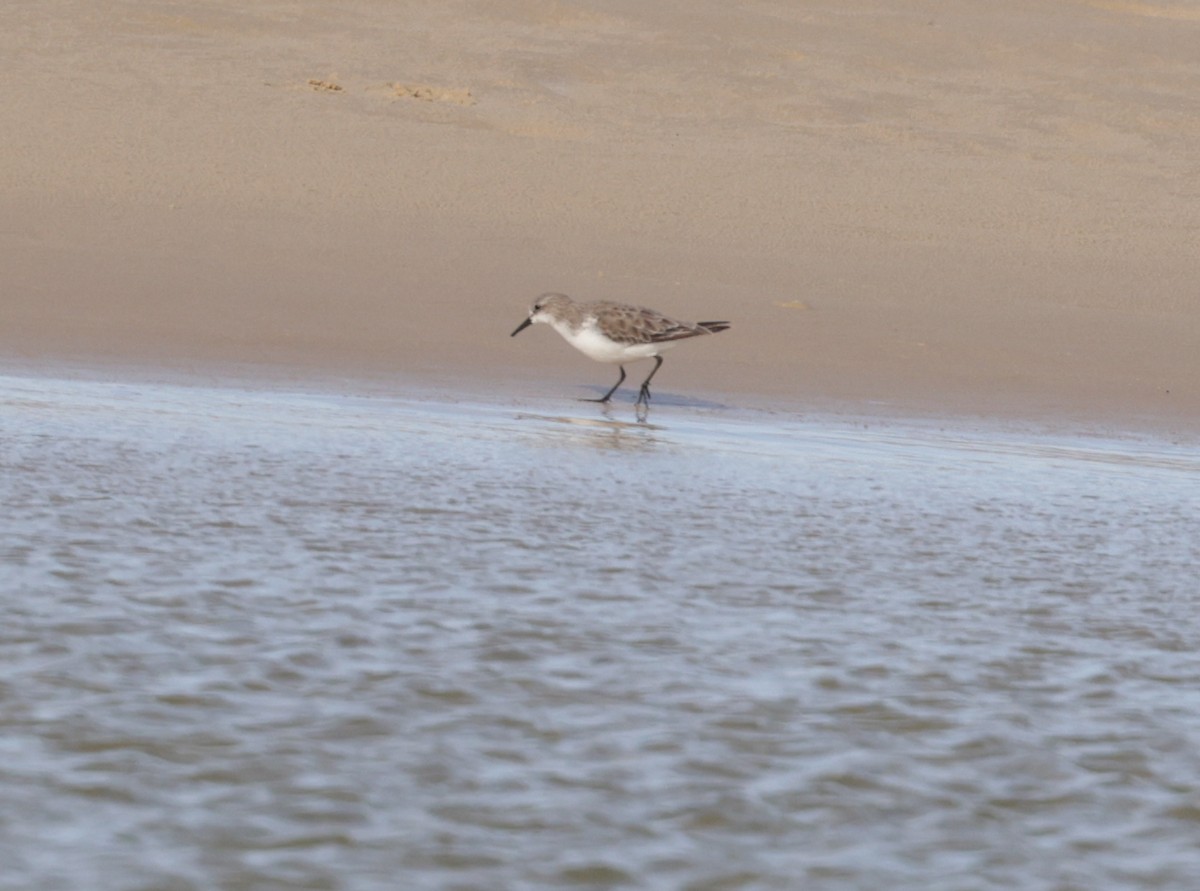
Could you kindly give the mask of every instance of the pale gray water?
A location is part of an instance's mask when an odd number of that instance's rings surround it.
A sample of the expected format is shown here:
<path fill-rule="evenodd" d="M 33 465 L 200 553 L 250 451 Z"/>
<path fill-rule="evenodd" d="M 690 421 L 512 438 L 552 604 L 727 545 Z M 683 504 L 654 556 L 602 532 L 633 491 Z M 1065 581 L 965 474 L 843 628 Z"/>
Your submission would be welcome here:
<path fill-rule="evenodd" d="M 0 377 L 0 889 L 65 889 L 1081 889 L 1200 888 L 1200 458 L 1192 448 L 1148 439 L 1075 439 L 967 426 L 782 419 L 716 407 L 656 406 L 645 428 L 573 402 L 485 405 L 320 392 Z"/>

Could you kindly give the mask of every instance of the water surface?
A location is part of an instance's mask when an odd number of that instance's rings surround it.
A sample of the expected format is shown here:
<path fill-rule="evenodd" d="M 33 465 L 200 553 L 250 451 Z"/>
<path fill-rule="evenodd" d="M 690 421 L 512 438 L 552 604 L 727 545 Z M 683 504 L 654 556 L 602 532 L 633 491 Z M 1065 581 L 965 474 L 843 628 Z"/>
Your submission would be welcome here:
<path fill-rule="evenodd" d="M 311 389 L 8 375 L 0 380 L 0 889 L 435 889 L 464 888 L 827 889 L 1200 888 L 1200 459 L 1193 448 L 1142 437 L 1081 438 L 975 425 L 759 415 L 715 405 L 656 405 L 644 426 L 622 405 L 607 413 L 573 402 L 493 404 Z"/>

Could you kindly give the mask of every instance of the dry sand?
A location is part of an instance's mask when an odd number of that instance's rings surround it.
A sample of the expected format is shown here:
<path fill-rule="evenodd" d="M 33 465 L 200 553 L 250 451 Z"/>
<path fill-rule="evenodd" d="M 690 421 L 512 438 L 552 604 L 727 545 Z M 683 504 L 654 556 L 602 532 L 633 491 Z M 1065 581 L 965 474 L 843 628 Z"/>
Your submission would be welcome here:
<path fill-rule="evenodd" d="M 470 376 L 567 388 L 610 378 L 544 329 L 509 339 L 533 295 L 546 290 L 646 304 L 685 318 L 731 318 L 734 331 L 672 353 L 658 383 L 669 392 L 714 389 L 788 405 L 831 400 L 988 413 L 1091 415 L 1192 426 L 1200 416 L 1200 6 L 1195 2 L 896 0 L 767 3 L 513 0 L 465 2 L 154 0 L 9 0 L 0 7 L 0 54 L 6 60 L 0 171 L 0 356 L 20 361 L 105 356 L 148 362 L 257 361 L 343 373 Z"/>

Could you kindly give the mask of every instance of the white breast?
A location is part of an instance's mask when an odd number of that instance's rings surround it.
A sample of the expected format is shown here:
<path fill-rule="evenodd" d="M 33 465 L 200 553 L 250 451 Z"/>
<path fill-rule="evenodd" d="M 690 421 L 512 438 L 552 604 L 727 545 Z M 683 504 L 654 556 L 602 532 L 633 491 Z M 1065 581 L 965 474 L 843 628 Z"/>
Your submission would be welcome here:
<path fill-rule="evenodd" d="M 673 344 L 670 342 L 659 344 L 652 343 L 629 345 L 620 344 L 603 335 L 594 325 L 585 323 L 575 332 L 554 326 L 570 344 L 593 360 L 606 363 L 619 363 L 652 357 Z"/>

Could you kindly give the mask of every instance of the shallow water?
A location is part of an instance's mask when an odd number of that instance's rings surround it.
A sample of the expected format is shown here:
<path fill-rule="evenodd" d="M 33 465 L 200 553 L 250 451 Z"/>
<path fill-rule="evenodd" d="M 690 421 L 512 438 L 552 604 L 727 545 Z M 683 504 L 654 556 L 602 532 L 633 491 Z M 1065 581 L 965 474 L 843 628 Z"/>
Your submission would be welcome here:
<path fill-rule="evenodd" d="M 1194 449 L 1146 438 L 1075 438 L 967 425 L 786 418 L 713 406 L 657 405 L 644 426 L 622 405 L 608 414 L 574 403 L 491 405 L 343 392 L 0 376 L 0 660 L 0 889 L 248 888 L 1061 889 L 1200 888 L 1200 457 Z"/>

